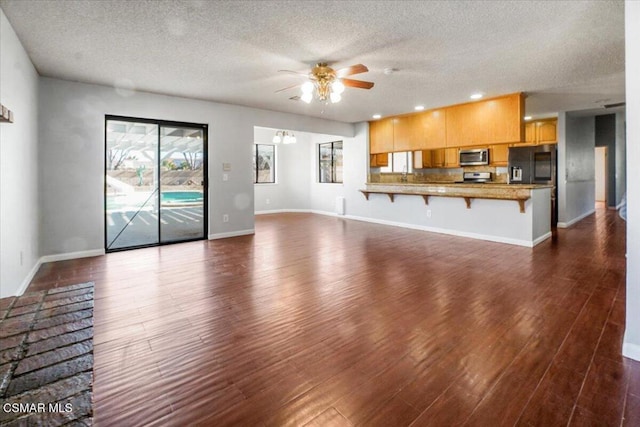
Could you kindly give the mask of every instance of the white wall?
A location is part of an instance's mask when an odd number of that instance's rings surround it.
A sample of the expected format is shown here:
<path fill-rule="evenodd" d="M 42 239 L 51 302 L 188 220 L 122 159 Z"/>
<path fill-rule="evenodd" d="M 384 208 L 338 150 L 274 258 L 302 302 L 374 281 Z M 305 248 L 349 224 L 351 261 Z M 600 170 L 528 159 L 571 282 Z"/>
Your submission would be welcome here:
<path fill-rule="evenodd" d="M 14 123 L 0 123 L 0 297 L 7 297 L 24 290 L 33 276 L 38 265 L 39 252 L 38 239 L 38 153 L 37 149 L 38 135 L 38 75 L 22 45 L 2 10 L 0 8 L 0 102 L 14 113 Z"/>
<path fill-rule="evenodd" d="M 252 151 L 254 140 L 254 126 L 259 126 L 352 136 L 354 125 L 296 115 L 176 97 L 137 92 L 122 92 L 110 87 L 78 83 L 48 78 L 40 78 L 40 124 L 41 183 L 42 231 L 40 239 L 42 253 L 47 255 L 75 253 L 102 249 L 104 228 L 103 198 L 104 172 L 104 114 L 209 124 L 209 236 L 215 238 L 253 232 L 254 225 L 254 187 L 252 175 Z M 222 180 L 222 162 L 231 163 L 232 169 L 226 182 Z M 222 223 L 223 213 L 229 214 L 229 223 Z"/>
<path fill-rule="evenodd" d="M 255 203 L 255 213 L 274 212 L 286 210 L 308 210 L 310 205 L 310 195 L 309 188 L 310 184 L 308 171 L 311 166 L 308 147 L 311 142 L 311 134 L 303 132 L 294 132 L 297 140 L 296 144 L 276 144 L 276 184 L 258 184 L 254 185 Z M 264 144 L 272 144 L 272 139 L 278 129 L 256 127 L 254 131 L 254 142 Z"/>
<path fill-rule="evenodd" d="M 640 215 L 640 182 L 636 179 L 628 179 L 627 184 L 628 205 L 627 214 L 627 277 L 626 306 L 626 325 L 623 350 L 625 356 L 640 360 Z M 640 161 L 640 78 L 640 24 L 640 2 L 628 0 L 625 3 L 626 77 L 627 147 L 627 165 L 634 164 Z"/>
<path fill-rule="evenodd" d="M 568 113 L 561 113 L 564 130 L 564 134 L 560 136 L 558 158 L 559 202 L 559 227 L 569 226 L 588 215 L 594 212 L 595 200 L 595 117 L 576 117 Z"/>

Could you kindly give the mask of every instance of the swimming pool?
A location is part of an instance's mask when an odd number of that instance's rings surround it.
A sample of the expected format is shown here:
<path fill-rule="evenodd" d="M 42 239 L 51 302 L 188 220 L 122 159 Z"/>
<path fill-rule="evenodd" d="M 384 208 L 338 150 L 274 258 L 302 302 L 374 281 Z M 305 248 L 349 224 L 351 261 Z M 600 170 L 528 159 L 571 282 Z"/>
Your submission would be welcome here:
<path fill-rule="evenodd" d="M 198 203 L 203 203 L 203 193 L 199 191 L 167 191 L 161 193 L 161 204 L 175 204 Z"/>
<path fill-rule="evenodd" d="M 106 206 L 107 210 L 137 210 L 144 207 L 152 207 L 154 203 L 154 198 L 150 192 L 136 192 L 135 193 L 119 195 L 108 195 L 106 201 Z M 161 193 L 161 205 L 166 206 L 192 206 L 202 204 L 204 200 L 202 191 L 165 191 Z"/>

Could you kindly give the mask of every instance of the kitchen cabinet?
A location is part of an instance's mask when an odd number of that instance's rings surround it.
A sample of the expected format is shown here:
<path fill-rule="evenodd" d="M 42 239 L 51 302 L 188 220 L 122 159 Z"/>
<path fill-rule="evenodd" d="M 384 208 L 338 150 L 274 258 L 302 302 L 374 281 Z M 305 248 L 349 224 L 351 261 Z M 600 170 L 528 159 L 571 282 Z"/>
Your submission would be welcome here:
<path fill-rule="evenodd" d="M 393 118 L 389 118 L 381 119 L 377 121 L 373 121 L 369 123 L 370 137 L 370 154 L 388 153 L 393 151 L 393 143 L 394 139 Z"/>
<path fill-rule="evenodd" d="M 489 146 L 489 155 L 490 165 L 495 166 L 508 166 L 508 152 L 509 144 L 497 144 Z"/>
<path fill-rule="evenodd" d="M 426 149 L 443 148 L 446 144 L 446 124 L 445 109 L 440 109 L 382 119 L 370 123 L 370 153 L 417 151 Z"/>
<path fill-rule="evenodd" d="M 436 168 L 454 168 L 459 167 L 459 156 L 457 148 L 442 148 L 431 150 L 431 167 Z"/>
<path fill-rule="evenodd" d="M 370 157 L 370 166 L 373 167 L 384 167 L 388 166 L 389 162 L 389 154 L 387 153 L 382 153 L 378 154 L 371 154 Z"/>
<path fill-rule="evenodd" d="M 537 144 L 544 144 L 557 143 L 557 119 L 553 119 L 551 120 L 537 121 Z"/>
<path fill-rule="evenodd" d="M 488 140 L 488 136 L 486 124 L 485 110 L 482 103 L 468 103 L 447 108 L 446 115 L 446 147 L 462 147 L 485 144 Z"/>
<path fill-rule="evenodd" d="M 434 149 L 446 147 L 446 114 L 445 109 L 439 109 L 422 112 L 417 116 L 421 118 L 421 122 L 423 129 L 423 135 L 424 135 L 422 144 L 420 148 L 425 149 Z"/>
<path fill-rule="evenodd" d="M 525 143 L 520 145 L 531 145 L 550 144 L 557 143 L 557 118 L 552 118 L 550 119 L 542 119 L 526 123 L 525 128 Z"/>
<path fill-rule="evenodd" d="M 522 140 L 524 136 L 523 121 L 522 117 L 524 110 L 524 95 L 520 93 L 453 106 L 446 109 L 446 147 L 465 147 L 477 145 L 518 142 Z"/>
<path fill-rule="evenodd" d="M 486 121 L 488 143 L 493 144 L 508 143 L 522 141 L 524 136 L 523 120 L 524 112 L 524 97 L 520 94 L 515 94 L 509 96 L 486 100 L 481 107 L 485 110 L 483 116 Z"/>
<path fill-rule="evenodd" d="M 444 167 L 446 168 L 450 168 L 459 167 L 459 149 L 457 148 L 446 148 L 445 150 L 444 148 L 445 154 L 445 163 Z"/>
<path fill-rule="evenodd" d="M 393 118 L 393 151 L 396 152 L 412 151 L 421 149 L 424 141 L 424 130 L 421 116 L 416 114 L 399 116 Z"/>

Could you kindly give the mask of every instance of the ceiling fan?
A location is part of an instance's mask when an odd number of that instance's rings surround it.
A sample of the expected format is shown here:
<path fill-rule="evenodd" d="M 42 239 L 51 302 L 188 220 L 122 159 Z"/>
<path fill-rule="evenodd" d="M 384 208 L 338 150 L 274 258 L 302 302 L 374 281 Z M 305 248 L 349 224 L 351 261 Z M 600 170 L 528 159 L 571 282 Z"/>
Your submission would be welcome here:
<path fill-rule="evenodd" d="M 279 72 L 289 73 L 304 76 L 309 79 L 305 82 L 290 86 L 276 91 L 276 93 L 297 87 L 301 87 L 302 93 L 300 99 L 309 104 L 313 98 L 313 92 L 315 88 L 317 98 L 321 101 L 326 101 L 328 98 L 333 103 L 339 102 L 345 87 L 351 87 L 365 89 L 371 89 L 375 84 L 370 82 L 345 78 L 347 76 L 368 72 L 368 68 L 362 64 L 358 64 L 336 70 L 328 66 L 327 63 L 322 62 L 315 65 L 309 73 L 305 73 L 288 70 L 279 70 Z"/>

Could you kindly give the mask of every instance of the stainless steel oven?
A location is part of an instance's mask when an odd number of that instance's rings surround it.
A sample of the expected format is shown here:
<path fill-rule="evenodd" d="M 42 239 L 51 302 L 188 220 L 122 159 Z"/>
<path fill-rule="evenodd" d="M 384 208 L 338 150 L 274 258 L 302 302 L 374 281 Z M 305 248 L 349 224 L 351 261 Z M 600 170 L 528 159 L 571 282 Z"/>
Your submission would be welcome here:
<path fill-rule="evenodd" d="M 460 166 L 489 165 L 489 149 L 467 149 L 465 150 L 459 150 L 459 162 Z"/>

